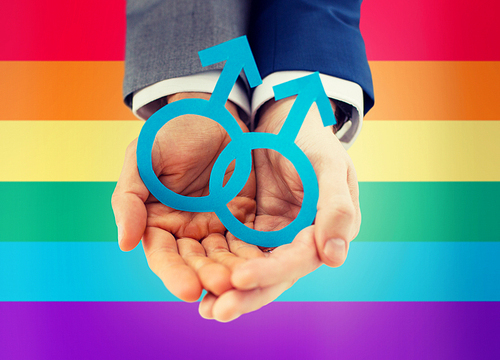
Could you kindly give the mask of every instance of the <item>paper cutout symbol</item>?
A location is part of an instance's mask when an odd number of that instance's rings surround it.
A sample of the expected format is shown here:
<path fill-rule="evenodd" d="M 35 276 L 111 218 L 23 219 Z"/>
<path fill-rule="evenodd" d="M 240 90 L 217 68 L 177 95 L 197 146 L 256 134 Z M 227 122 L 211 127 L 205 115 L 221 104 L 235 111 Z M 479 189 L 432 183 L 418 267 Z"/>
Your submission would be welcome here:
<path fill-rule="evenodd" d="M 137 143 L 137 160 L 140 176 L 151 193 L 162 203 L 177 210 L 193 212 L 215 212 L 222 223 L 233 235 L 245 242 L 265 247 L 275 247 L 291 242 L 302 229 L 312 224 L 316 215 L 316 207 L 319 195 L 317 179 L 313 168 L 307 157 L 294 142 L 306 115 L 313 103 L 317 104 L 324 126 L 334 125 L 336 122 L 329 99 L 326 95 L 317 72 L 307 76 L 278 85 L 273 88 L 276 101 L 296 94 L 297 97 L 282 128 L 278 134 L 261 133 L 244 133 L 234 118 L 224 106 L 242 68 L 251 87 L 255 87 L 263 83 L 260 76 L 247 39 L 243 36 L 204 50 L 198 53 L 203 67 L 227 60 L 214 90 L 209 100 L 199 99 L 183 99 L 164 106 L 150 117 L 143 126 Z M 227 132 L 231 140 L 219 156 L 212 169 L 209 184 L 209 195 L 200 197 L 190 197 L 177 194 L 163 185 L 155 174 L 152 164 L 152 149 L 157 132 L 170 120 L 186 114 L 203 116 L 219 123 Z M 252 150 L 262 148 L 274 150 L 282 154 L 294 165 L 303 185 L 304 195 L 301 209 L 296 218 L 288 226 L 276 231 L 257 231 L 246 226 L 233 216 L 226 205 L 241 191 L 250 175 L 252 167 Z M 227 184 L 222 186 L 226 168 L 235 159 L 235 169 Z"/>

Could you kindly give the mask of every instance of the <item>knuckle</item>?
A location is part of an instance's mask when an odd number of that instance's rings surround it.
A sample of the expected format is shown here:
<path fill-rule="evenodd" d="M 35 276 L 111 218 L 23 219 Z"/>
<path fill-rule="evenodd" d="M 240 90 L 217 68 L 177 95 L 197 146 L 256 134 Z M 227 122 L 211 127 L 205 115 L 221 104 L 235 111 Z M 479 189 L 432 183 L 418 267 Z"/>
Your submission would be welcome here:
<path fill-rule="evenodd" d="M 343 204 L 340 204 L 336 206 L 333 210 L 333 214 L 335 218 L 340 218 L 351 221 L 355 219 L 356 215 L 356 211 L 353 204 L 347 203 Z"/>
<path fill-rule="evenodd" d="M 113 211 L 115 211 L 119 203 L 120 198 L 120 194 L 115 190 L 111 197 L 111 204 Z"/>
<path fill-rule="evenodd" d="M 137 147 L 137 139 L 136 139 L 130 143 L 127 147 L 125 152 L 128 156 L 129 155 L 135 152 Z"/>
<path fill-rule="evenodd" d="M 112 204 L 116 204 L 117 201 L 119 201 L 119 198 L 121 194 L 118 192 L 116 188 L 115 189 L 111 197 L 111 200 Z"/>
<path fill-rule="evenodd" d="M 157 276 L 161 277 L 164 271 L 175 265 L 173 263 L 164 261 L 164 254 L 169 252 L 169 249 L 163 247 L 159 247 L 152 250 L 145 254 L 146 256 L 147 263 L 151 271 L 157 275 Z"/>
<path fill-rule="evenodd" d="M 359 209 L 357 211 L 357 216 L 354 228 L 354 233 L 351 240 L 354 240 L 359 234 L 361 227 L 361 222 L 362 218 L 361 217 L 361 213 Z"/>

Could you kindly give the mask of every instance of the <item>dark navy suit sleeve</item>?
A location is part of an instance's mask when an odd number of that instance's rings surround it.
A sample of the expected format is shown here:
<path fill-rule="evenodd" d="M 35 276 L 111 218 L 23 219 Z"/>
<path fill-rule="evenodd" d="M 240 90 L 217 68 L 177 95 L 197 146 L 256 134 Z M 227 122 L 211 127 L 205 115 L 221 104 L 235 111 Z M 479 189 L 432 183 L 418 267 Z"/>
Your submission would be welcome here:
<path fill-rule="evenodd" d="M 248 37 L 259 69 L 263 78 L 276 71 L 299 70 L 316 71 L 354 82 L 360 85 L 364 93 L 364 109 L 365 115 L 374 103 L 374 95 L 371 74 L 366 55 L 364 42 L 359 29 L 360 12 L 361 0 L 253 0 L 252 5 L 252 11 Z"/>

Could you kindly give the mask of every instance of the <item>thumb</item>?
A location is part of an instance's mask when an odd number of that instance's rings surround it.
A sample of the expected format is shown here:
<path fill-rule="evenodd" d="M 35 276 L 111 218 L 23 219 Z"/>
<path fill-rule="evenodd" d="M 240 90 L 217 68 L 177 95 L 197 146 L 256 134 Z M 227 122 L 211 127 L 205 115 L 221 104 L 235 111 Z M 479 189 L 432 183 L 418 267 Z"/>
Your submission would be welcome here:
<path fill-rule="evenodd" d="M 137 246 L 143 235 L 146 227 L 147 215 L 145 202 L 149 195 L 149 191 L 142 181 L 138 172 L 136 155 L 137 139 L 129 145 L 127 149 L 123 168 L 112 197 L 112 206 L 118 230 L 118 240 L 120 248 L 125 251 L 131 250 Z"/>
<path fill-rule="evenodd" d="M 322 262 L 331 267 L 337 267 L 343 264 L 346 258 L 350 241 L 356 236 L 360 223 L 360 216 L 358 198 L 358 187 L 354 167 L 351 160 L 340 142 L 334 134 L 331 127 L 325 127 L 320 120 L 321 116 L 314 104 L 305 119 L 296 142 L 305 152 L 312 164 L 317 176 L 319 189 L 319 195 L 314 233 L 317 251 Z"/>
<path fill-rule="evenodd" d="M 355 175 L 354 170 L 349 168 L 349 161 L 344 160 L 342 154 L 336 154 L 340 157 L 331 157 L 329 161 L 321 162 L 325 165 L 316 170 L 318 178 L 319 192 L 319 197 L 315 225 L 315 238 L 317 250 L 322 261 L 327 265 L 333 267 L 337 267 L 343 264 L 346 258 L 349 247 L 349 243 L 356 235 L 359 229 L 360 223 L 360 216 L 358 198 L 358 187 Z"/>

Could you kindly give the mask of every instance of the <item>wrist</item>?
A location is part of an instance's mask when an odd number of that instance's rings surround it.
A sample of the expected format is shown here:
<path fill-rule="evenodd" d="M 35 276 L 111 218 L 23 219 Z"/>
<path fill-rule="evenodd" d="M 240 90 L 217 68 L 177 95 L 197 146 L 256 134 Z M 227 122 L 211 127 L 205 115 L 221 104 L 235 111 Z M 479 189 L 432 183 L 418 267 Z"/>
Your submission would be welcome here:
<path fill-rule="evenodd" d="M 280 130 L 295 102 L 296 96 L 292 96 L 278 101 L 272 100 L 267 101 L 258 111 L 259 121 L 257 131 L 277 134 Z M 307 115 L 301 128 L 301 130 L 306 129 L 333 134 L 343 125 L 338 123 L 333 126 L 323 126 L 322 122 L 316 121 L 320 118 L 316 104 L 314 103 L 309 110 Z M 330 103 L 333 111 L 335 115 L 337 112 L 337 107 L 335 101 L 330 98 Z"/>
<path fill-rule="evenodd" d="M 166 96 L 166 105 L 179 100 L 196 98 L 200 99 L 209 100 L 211 96 L 211 93 L 199 92 L 180 92 L 182 93 L 177 93 Z M 228 100 L 225 106 L 228 111 L 237 119 L 239 120 L 240 118 L 237 105 L 232 102 L 233 101 Z"/>

